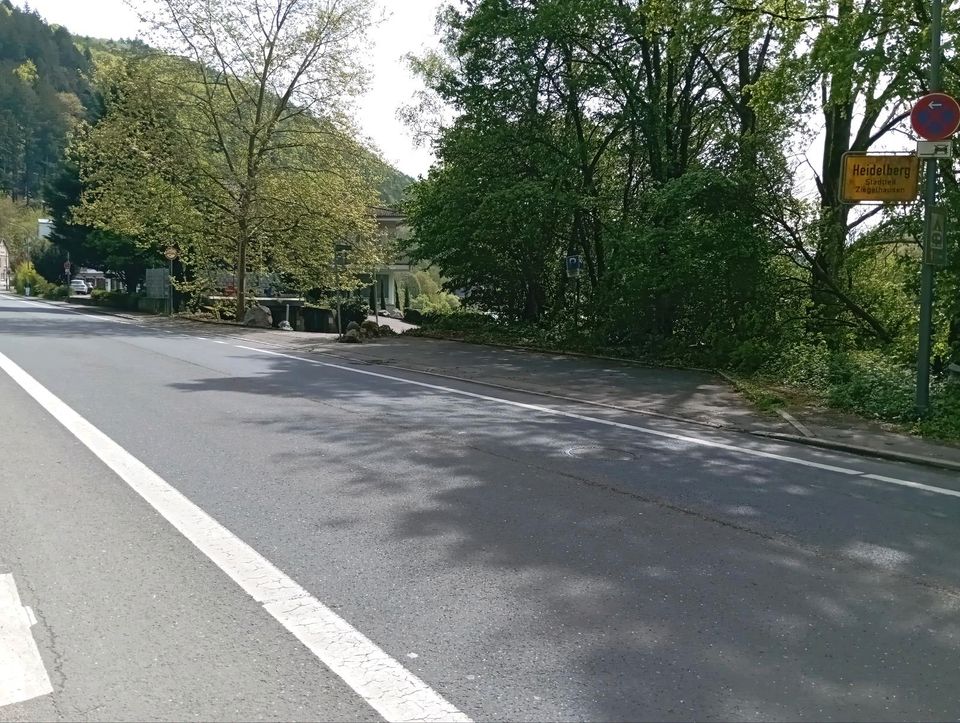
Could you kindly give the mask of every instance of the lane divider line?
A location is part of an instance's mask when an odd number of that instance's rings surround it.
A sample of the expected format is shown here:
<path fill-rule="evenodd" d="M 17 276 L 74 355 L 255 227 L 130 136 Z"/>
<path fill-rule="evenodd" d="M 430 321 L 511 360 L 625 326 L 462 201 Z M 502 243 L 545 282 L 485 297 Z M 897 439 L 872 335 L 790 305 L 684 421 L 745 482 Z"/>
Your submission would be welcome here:
<path fill-rule="evenodd" d="M 30 607 L 23 606 L 12 574 L 0 574 L 0 708 L 52 693 L 53 689 L 49 677 L 30 629 L 37 621 Z"/>
<path fill-rule="evenodd" d="M 8 357 L 0 352 L 0 367 L 28 394 L 226 574 L 387 721 L 447 721 L 469 723 L 469 718 L 371 641 L 158 475 L 47 389 Z"/>
<path fill-rule="evenodd" d="M 515 401 L 441 385 L 434 384 L 324 361 L 238 344 L 232 344 L 236 348 L 266 355 L 285 358 L 309 364 L 419 387 L 439 392 L 532 411 L 547 415 L 564 417 L 599 425 L 634 431 L 643 434 L 732 452 L 740 454 L 818 469 L 877 482 L 902 486 L 952 497 L 960 498 L 960 491 L 865 472 L 857 469 L 822 463 L 791 456 L 651 428 L 577 413 L 546 406 Z"/>

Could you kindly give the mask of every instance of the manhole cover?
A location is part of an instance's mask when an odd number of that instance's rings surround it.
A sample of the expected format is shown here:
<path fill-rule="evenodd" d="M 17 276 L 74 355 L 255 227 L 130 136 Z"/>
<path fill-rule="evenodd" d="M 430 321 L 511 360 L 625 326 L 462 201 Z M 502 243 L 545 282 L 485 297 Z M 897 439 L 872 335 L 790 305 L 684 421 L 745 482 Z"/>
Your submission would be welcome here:
<path fill-rule="evenodd" d="M 564 450 L 565 455 L 572 458 L 607 461 L 628 461 L 635 460 L 637 457 L 634 453 L 623 449 L 599 446 L 576 446 Z"/>

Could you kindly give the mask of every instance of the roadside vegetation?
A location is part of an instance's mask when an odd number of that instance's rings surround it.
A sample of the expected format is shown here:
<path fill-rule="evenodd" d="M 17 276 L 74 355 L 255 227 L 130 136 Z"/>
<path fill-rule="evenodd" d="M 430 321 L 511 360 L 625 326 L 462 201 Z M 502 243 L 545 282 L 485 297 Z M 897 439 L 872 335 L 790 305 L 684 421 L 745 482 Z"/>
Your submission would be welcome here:
<path fill-rule="evenodd" d="M 913 404 L 922 223 L 920 206 L 850 207 L 838 202 L 841 156 L 883 147 L 913 150 L 905 131 L 910 105 L 926 91 L 929 38 L 926 4 L 891 1 L 744 3 L 552 0 L 534 4 L 482 0 L 448 10 L 442 17 L 443 51 L 412 60 L 429 89 L 408 109 L 439 157 L 428 176 L 413 187 L 407 210 L 415 232 L 407 252 L 421 262 L 434 264 L 475 313 L 427 320 L 425 334 L 635 358 L 649 363 L 718 368 L 733 373 L 771 406 L 779 399 L 806 398 L 929 434 L 958 439 L 958 382 L 948 381 L 947 366 L 960 362 L 960 252 L 937 275 L 932 414 L 920 421 Z M 953 217 L 960 216 L 960 191 L 951 173 L 938 193 Z M 960 91 L 958 68 L 949 59 L 945 66 L 947 91 Z M 580 278 L 568 278 L 564 264 L 571 254 L 583 260 Z M 960 8 L 945 10 L 945 30 L 957 33 Z M 430 113 L 443 105 L 456 110 L 449 118 Z"/>

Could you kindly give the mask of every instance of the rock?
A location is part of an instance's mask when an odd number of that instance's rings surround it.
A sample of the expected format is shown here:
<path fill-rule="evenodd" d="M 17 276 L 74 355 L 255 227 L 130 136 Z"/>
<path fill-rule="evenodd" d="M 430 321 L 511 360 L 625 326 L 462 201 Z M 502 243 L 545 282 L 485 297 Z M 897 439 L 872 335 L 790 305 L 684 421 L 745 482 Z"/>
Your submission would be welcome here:
<path fill-rule="evenodd" d="M 397 332 L 391 327 L 387 325 L 381 325 L 378 330 L 380 336 L 396 336 Z"/>
<path fill-rule="evenodd" d="M 292 331 L 293 329 L 292 325 L 288 321 L 284 320 L 278 324 L 278 329 L 286 331 Z"/>
<path fill-rule="evenodd" d="M 347 331 L 360 331 L 360 325 L 355 321 L 350 321 L 346 328 Z"/>
<path fill-rule="evenodd" d="M 361 338 L 359 329 L 349 329 L 343 336 L 340 341 L 344 343 L 361 343 Z"/>
<path fill-rule="evenodd" d="M 360 330 L 363 335 L 371 338 L 379 336 L 379 328 L 374 320 L 364 320 L 360 326 Z"/>
<path fill-rule="evenodd" d="M 268 307 L 260 305 L 255 305 L 248 308 L 245 313 L 242 324 L 246 326 L 262 328 L 273 328 L 272 315 Z"/>

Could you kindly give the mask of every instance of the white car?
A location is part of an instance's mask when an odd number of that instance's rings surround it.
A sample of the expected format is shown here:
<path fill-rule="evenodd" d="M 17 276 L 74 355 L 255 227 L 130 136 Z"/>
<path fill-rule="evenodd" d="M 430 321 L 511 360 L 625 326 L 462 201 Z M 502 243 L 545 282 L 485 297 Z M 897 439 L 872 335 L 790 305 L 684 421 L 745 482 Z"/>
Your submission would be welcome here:
<path fill-rule="evenodd" d="M 88 287 L 85 281 L 81 279 L 78 278 L 71 280 L 69 287 L 72 293 L 77 294 L 81 294 L 85 295 L 89 293 Z"/>

